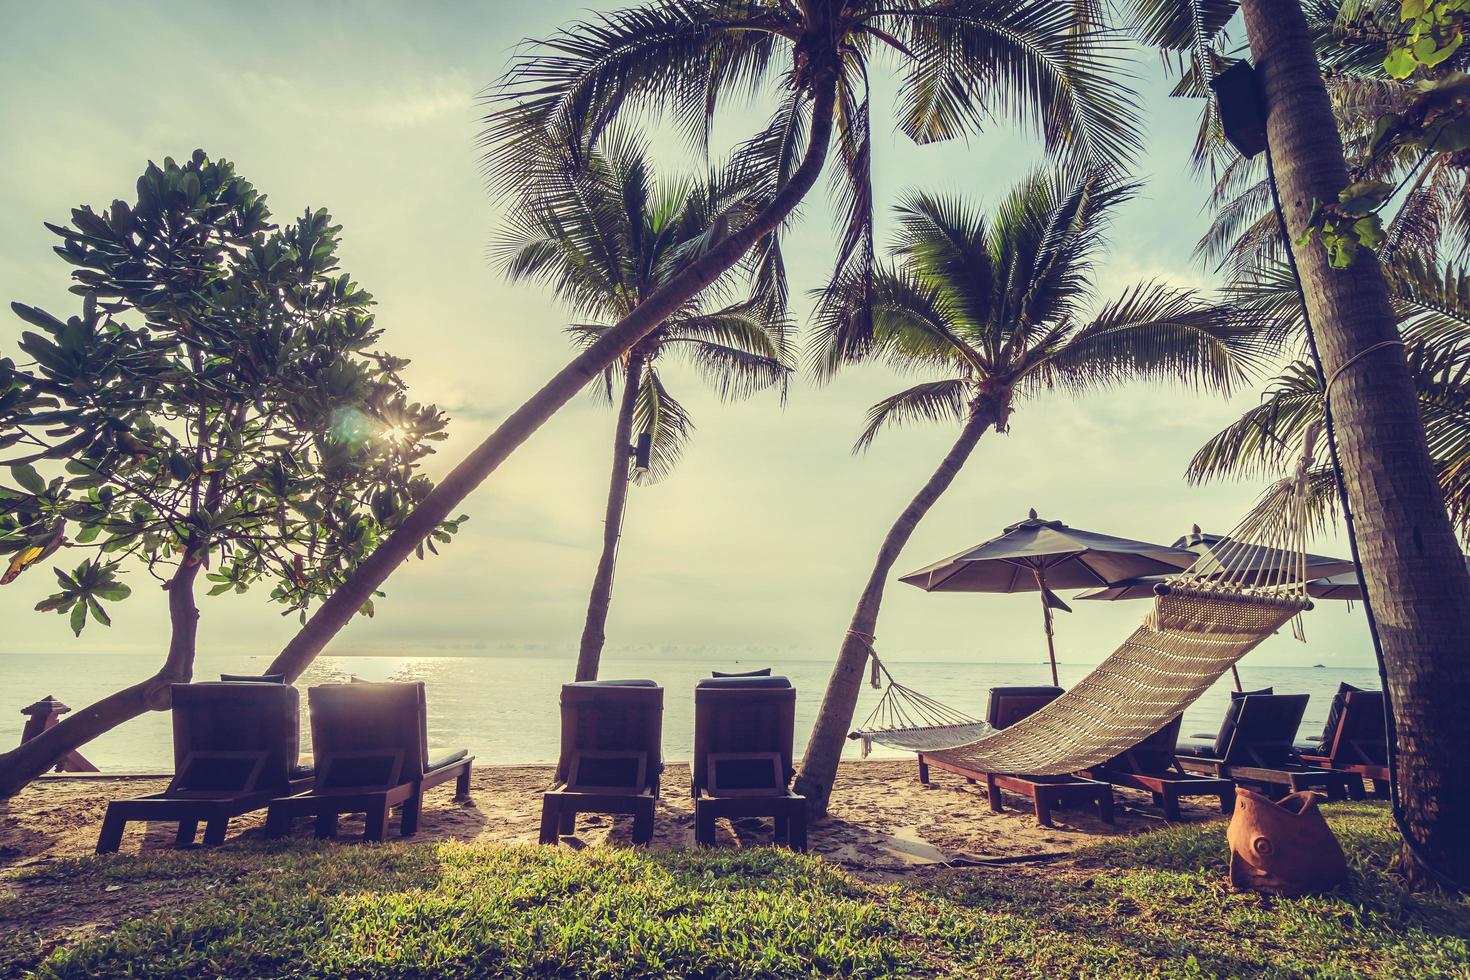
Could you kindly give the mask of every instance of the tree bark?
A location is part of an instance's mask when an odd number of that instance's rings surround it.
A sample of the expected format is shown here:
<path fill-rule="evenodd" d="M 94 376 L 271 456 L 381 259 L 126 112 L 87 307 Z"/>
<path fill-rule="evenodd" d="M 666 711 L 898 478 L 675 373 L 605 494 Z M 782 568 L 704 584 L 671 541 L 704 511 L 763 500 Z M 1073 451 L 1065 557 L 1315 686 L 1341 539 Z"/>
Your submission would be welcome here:
<path fill-rule="evenodd" d="M 807 797 L 809 813 L 816 818 L 825 814 L 845 742 L 850 730 L 889 573 L 918 524 L 952 483 L 987 428 L 995 423 L 990 412 L 972 412 L 959 436 L 929 479 L 900 515 L 885 536 L 842 643 L 796 781 L 796 790 Z"/>
<path fill-rule="evenodd" d="M 1365 248 L 1345 271 L 1332 269 L 1319 240 L 1293 248 L 1330 393 L 1348 502 L 1356 521 L 1356 537 L 1368 594 L 1377 621 L 1397 725 L 1399 775 L 1406 830 L 1432 868 L 1462 883 L 1470 880 L 1470 766 L 1470 728 L 1462 719 L 1470 696 L 1470 580 L 1435 477 L 1403 348 L 1392 343 L 1399 335 L 1378 259 Z M 1269 114 L 1268 137 L 1290 235 L 1294 242 L 1306 225 L 1315 200 L 1335 201 L 1348 180 L 1341 144 L 1300 3 L 1281 0 L 1242 0 L 1241 8 Z"/>
<path fill-rule="evenodd" d="M 629 483 L 629 451 L 633 420 L 642 373 L 643 359 L 636 346 L 630 353 L 626 367 L 624 388 L 615 425 L 612 468 L 604 522 L 603 547 L 592 586 L 575 675 L 577 681 L 597 680 L 611 597 L 616 560 Z"/>
<path fill-rule="evenodd" d="M 116 692 L 62 718 L 55 726 L 0 756 L 0 798 L 13 795 L 35 778 L 49 770 L 62 758 L 104 733 L 151 710 L 166 710 L 170 705 L 171 685 L 191 680 L 196 648 L 198 613 L 193 590 L 200 564 L 186 559 L 175 572 L 168 585 L 171 633 L 169 654 L 163 667 L 154 676 Z"/>
<path fill-rule="evenodd" d="M 472 493 L 502 462 L 560 408 L 631 347 L 740 260 L 757 241 L 778 228 L 810 190 L 822 170 L 831 138 L 837 64 L 833 61 L 814 69 L 814 97 L 810 139 L 804 158 L 788 182 L 756 218 L 713 247 L 654 293 L 555 375 L 446 476 L 405 520 L 322 605 L 275 659 L 268 670 L 294 680 L 416 547 Z"/>

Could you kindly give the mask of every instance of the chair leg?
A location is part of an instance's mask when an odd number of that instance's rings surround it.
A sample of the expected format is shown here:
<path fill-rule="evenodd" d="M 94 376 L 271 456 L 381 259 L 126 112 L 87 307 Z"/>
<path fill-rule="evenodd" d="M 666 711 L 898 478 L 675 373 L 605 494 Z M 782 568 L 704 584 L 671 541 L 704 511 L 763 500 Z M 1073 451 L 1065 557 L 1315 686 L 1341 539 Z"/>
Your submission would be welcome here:
<path fill-rule="evenodd" d="M 287 806 L 280 804 L 273 804 L 268 807 L 265 828 L 265 836 L 269 839 L 277 839 L 288 835 L 291 828 L 291 813 Z"/>
<path fill-rule="evenodd" d="M 319 838 L 326 838 L 335 837 L 338 831 L 338 814 L 334 812 L 322 811 L 317 814 L 315 825 L 315 835 Z"/>
<path fill-rule="evenodd" d="M 225 817 L 220 817 L 207 820 L 203 841 L 206 846 L 217 846 L 223 843 L 228 830 L 229 818 Z"/>
<path fill-rule="evenodd" d="M 576 830 L 576 822 L 577 812 L 567 807 L 564 800 L 563 806 L 559 809 L 558 832 L 560 836 L 571 836 L 575 834 Z"/>
<path fill-rule="evenodd" d="M 695 833 L 696 844 L 705 847 L 713 846 L 715 842 L 715 818 L 711 809 L 702 806 L 696 800 L 695 809 L 696 822 Z"/>
<path fill-rule="evenodd" d="M 792 850 L 799 852 L 806 852 L 808 848 L 807 838 L 806 806 L 804 800 L 793 805 L 787 814 L 788 830 L 787 846 Z"/>
<path fill-rule="evenodd" d="M 638 811 L 634 815 L 634 822 L 632 835 L 634 844 L 650 844 L 652 840 L 654 831 L 654 807 L 652 798 L 648 798 L 645 805 L 640 803 Z"/>
<path fill-rule="evenodd" d="M 1044 827 L 1051 828 L 1055 827 L 1051 817 L 1052 801 L 1047 793 L 1038 789 L 1034 797 L 1034 812 L 1039 823 Z"/>
<path fill-rule="evenodd" d="M 995 779 L 994 775 L 987 775 L 985 780 L 986 784 L 986 793 L 991 811 L 997 813 L 1002 812 L 1003 808 L 1000 792 Z"/>
<path fill-rule="evenodd" d="M 119 848 L 127 820 L 116 813 L 110 805 L 100 832 L 96 850 L 99 854 L 116 852 Z"/>
<path fill-rule="evenodd" d="M 1170 822 L 1179 822 L 1181 818 L 1178 794 L 1174 792 L 1167 790 L 1158 796 L 1166 820 Z"/>
<path fill-rule="evenodd" d="M 389 807 L 388 803 L 385 801 L 380 804 L 375 804 L 367 808 L 365 815 L 366 819 L 366 824 L 364 832 L 364 839 L 378 842 L 385 841 Z"/>
<path fill-rule="evenodd" d="M 466 764 L 464 768 L 457 778 L 455 800 L 458 801 L 464 801 L 470 799 L 471 768 L 471 764 Z"/>
<path fill-rule="evenodd" d="M 790 836 L 790 818 L 785 814 L 779 813 L 774 816 L 773 825 L 773 841 L 779 843 L 789 843 Z"/>
<path fill-rule="evenodd" d="M 930 785 L 930 778 L 929 765 L 922 754 L 918 756 L 918 780 L 920 784 L 926 787 Z"/>
<path fill-rule="evenodd" d="M 560 816 L 558 798 L 550 794 L 543 794 L 542 814 L 540 824 L 539 842 L 544 845 L 556 845 L 559 841 L 558 829 Z"/>
<path fill-rule="evenodd" d="M 1353 774 L 1347 778 L 1347 788 L 1349 798 L 1353 800 L 1362 800 L 1366 798 L 1366 790 L 1363 779 L 1361 775 Z"/>
<path fill-rule="evenodd" d="M 177 847 L 191 846 L 194 842 L 198 827 L 198 820 L 179 820 L 175 841 Z"/>
<path fill-rule="evenodd" d="M 423 797 L 421 788 L 403 803 L 401 814 L 401 836 L 406 837 L 413 836 L 417 831 L 421 815 Z"/>
<path fill-rule="evenodd" d="M 1103 822 L 1110 825 L 1114 823 L 1113 798 L 1110 787 L 1104 787 L 1097 797 L 1097 806 L 1099 817 Z M 1175 801 L 1172 807 L 1174 814 L 1170 819 L 1177 820 L 1178 809 Z"/>

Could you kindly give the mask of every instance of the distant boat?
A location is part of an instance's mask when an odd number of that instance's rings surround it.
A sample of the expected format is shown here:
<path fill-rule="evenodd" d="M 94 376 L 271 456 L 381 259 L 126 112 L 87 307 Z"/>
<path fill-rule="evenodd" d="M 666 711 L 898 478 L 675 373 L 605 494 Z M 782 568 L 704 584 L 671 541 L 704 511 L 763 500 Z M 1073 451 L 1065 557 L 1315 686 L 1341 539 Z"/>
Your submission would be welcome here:
<path fill-rule="evenodd" d="M 1326 669 L 1326 664 L 1318 663 L 1313 665 L 1314 668 L 1321 669 Z"/>

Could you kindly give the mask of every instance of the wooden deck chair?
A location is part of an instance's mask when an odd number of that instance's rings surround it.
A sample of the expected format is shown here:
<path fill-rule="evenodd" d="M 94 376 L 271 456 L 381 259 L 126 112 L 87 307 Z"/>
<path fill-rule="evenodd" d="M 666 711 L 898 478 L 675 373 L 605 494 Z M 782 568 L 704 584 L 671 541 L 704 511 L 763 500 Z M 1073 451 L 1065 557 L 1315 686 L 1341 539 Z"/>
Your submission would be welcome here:
<path fill-rule="evenodd" d="M 1360 690 L 1344 684 L 1337 693 L 1321 740 L 1317 744 L 1297 746 L 1303 763 L 1357 774 L 1372 781 L 1375 795 L 1386 797 L 1390 784 L 1386 738 L 1384 697 L 1381 691 Z"/>
<path fill-rule="evenodd" d="M 574 834 L 577 813 L 632 814 L 634 844 L 650 844 L 653 835 L 655 802 L 658 795 L 662 768 L 661 741 L 663 714 L 663 689 L 650 679 L 575 682 L 563 685 L 561 696 L 561 745 L 554 785 L 543 794 L 540 843 L 556 845 L 560 836 Z"/>
<path fill-rule="evenodd" d="M 1308 695 L 1250 694 L 1232 700 L 1214 745 L 1195 746 L 1180 745 L 1175 756 L 1186 771 L 1230 779 L 1238 783 L 1274 792 L 1283 787 L 1288 792 L 1320 790 L 1330 799 L 1361 798 L 1364 794 L 1361 776 L 1305 764 L 1294 749 L 1295 736 L 1309 699 Z"/>
<path fill-rule="evenodd" d="M 174 776 L 165 792 L 109 802 L 96 848 L 98 853 L 117 852 L 128 821 L 178 821 L 177 844 L 193 844 L 200 822 L 205 822 L 204 844 L 217 845 L 225 839 L 230 819 L 266 807 L 272 799 L 307 787 L 312 779 L 298 768 L 299 738 L 299 695 L 295 688 L 281 683 L 203 682 L 195 684 L 174 684 L 171 689 L 174 760 Z"/>
<path fill-rule="evenodd" d="M 1175 756 L 1182 718 L 1181 714 L 1154 735 L 1106 763 L 1082 771 L 1080 775 L 1119 786 L 1148 792 L 1170 822 L 1180 820 L 1179 799 L 1191 796 L 1212 796 L 1218 798 L 1221 813 L 1231 813 L 1236 795 L 1234 784 L 1230 779 L 1185 772 Z"/>
<path fill-rule="evenodd" d="M 793 754 L 796 689 L 782 676 L 733 676 L 702 679 L 695 688 L 695 726 L 691 789 L 695 804 L 696 844 L 709 847 L 715 842 L 715 821 L 720 818 L 773 817 L 776 839 L 801 852 L 806 849 L 806 799 L 789 789 L 794 772 Z"/>
<path fill-rule="evenodd" d="M 1112 788 L 1108 783 L 1072 774 L 1048 776 L 986 772 L 928 754 L 919 753 L 919 782 L 929 786 L 929 769 L 934 767 L 960 775 L 973 784 L 983 782 L 990 807 L 993 812 L 1003 812 L 1002 789 L 1030 799 L 1038 822 L 1047 827 L 1053 827 L 1051 811 L 1058 806 L 1067 805 L 1094 804 L 1103 822 L 1113 823 Z M 1028 716 L 1062 695 L 1063 688 L 1048 686 L 992 688 L 989 693 L 986 721 L 995 729 L 1003 729 Z"/>
<path fill-rule="evenodd" d="M 308 689 L 316 780 L 308 791 L 270 801 L 266 832 L 274 838 L 288 834 L 294 817 L 315 815 L 317 837 L 334 836 L 340 814 L 362 812 L 366 814 L 365 840 L 385 840 L 389 809 L 402 806 L 401 834 L 409 837 L 417 831 L 424 790 L 455 779 L 457 799 L 468 799 L 472 759 L 466 750 L 429 755 L 425 695 L 423 682 L 329 684 Z"/>

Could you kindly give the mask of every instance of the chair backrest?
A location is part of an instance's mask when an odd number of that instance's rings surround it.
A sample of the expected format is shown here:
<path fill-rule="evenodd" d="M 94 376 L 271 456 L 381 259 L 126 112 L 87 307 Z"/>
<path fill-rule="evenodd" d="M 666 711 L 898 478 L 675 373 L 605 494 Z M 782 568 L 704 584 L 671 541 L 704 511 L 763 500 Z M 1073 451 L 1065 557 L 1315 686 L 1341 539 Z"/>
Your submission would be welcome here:
<path fill-rule="evenodd" d="M 1239 712 L 1228 744 L 1219 755 L 1229 764 L 1272 766 L 1285 764 L 1293 759 L 1295 738 L 1310 695 L 1261 695 L 1253 694 L 1239 699 L 1231 707 Z"/>
<path fill-rule="evenodd" d="M 657 785 L 660 769 L 664 690 L 651 680 L 624 680 L 565 683 L 561 693 L 561 743 L 556 778 L 577 788 L 624 788 L 637 791 Z"/>
<path fill-rule="evenodd" d="M 1177 770 L 1176 750 L 1183 717 L 1181 713 L 1159 730 L 1107 764 L 1111 767 L 1123 768 L 1129 771 L 1148 773 L 1161 773 Z"/>
<path fill-rule="evenodd" d="M 993 728 L 1000 729 L 1007 727 L 1028 716 L 1062 695 L 1064 689 L 1054 686 L 992 687 L 989 692 L 986 720 Z"/>
<path fill-rule="evenodd" d="M 387 788 L 419 777 L 428 759 L 426 702 L 423 682 L 357 683 L 321 685 L 308 690 L 317 787 L 322 789 Z"/>
<path fill-rule="evenodd" d="M 175 773 L 169 792 L 223 793 L 283 789 L 299 759 L 299 694 L 295 688 L 284 684 L 205 682 L 171 686 Z"/>
<path fill-rule="evenodd" d="M 1383 694 L 1379 691 L 1354 690 L 1342 693 L 1343 703 L 1335 734 L 1329 747 L 1329 758 L 1332 765 L 1388 765 Z"/>
<path fill-rule="evenodd" d="M 796 688 L 783 676 L 708 678 L 696 684 L 694 754 L 691 773 L 694 792 L 705 791 L 723 795 L 784 793 L 792 776 Z"/>

